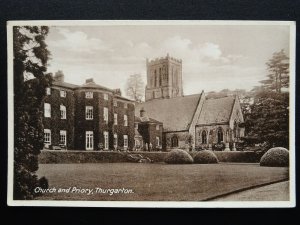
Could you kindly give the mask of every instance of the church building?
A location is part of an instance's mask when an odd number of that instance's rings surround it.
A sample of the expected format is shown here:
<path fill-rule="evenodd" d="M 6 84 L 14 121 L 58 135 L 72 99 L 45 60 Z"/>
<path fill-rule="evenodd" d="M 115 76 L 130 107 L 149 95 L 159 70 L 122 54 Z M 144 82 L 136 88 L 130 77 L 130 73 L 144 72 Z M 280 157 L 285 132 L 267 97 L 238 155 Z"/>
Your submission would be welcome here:
<path fill-rule="evenodd" d="M 219 146 L 223 146 L 222 150 L 236 150 L 235 145 L 244 135 L 244 130 L 243 126 L 244 120 L 238 96 L 230 96 L 219 98 L 207 98 L 203 90 L 200 94 L 188 95 L 183 95 L 182 74 L 182 60 L 176 59 L 168 55 L 165 57 L 152 60 L 146 62 L 147 70 L 147 84 L 145 92 L 145 102 L 135 104 L 135 114 L 137 118 L 140 114 L 141 109 L 150 118 L 163 123 L 162 142 L 162 149 L 169 150 L 173 148 L 192 149 L 196 148 L 215 149 L 221 150 Z"/>

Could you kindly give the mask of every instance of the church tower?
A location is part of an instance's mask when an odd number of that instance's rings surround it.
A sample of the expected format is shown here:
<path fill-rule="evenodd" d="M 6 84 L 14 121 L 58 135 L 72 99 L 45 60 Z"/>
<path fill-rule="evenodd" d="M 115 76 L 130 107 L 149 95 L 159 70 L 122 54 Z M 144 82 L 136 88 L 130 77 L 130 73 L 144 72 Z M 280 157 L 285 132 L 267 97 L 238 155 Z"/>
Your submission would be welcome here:
<path fill-rule="evenodd" d="M 153 99 L 170 98 L 178 97 L 183 96 L 182 79 L 182 60 L 176 59 L 169 56 L 169 53 L 166 57 L 162 58 L 157 58 L 150 61 L 147 59 L 146 65 L 147 67 L 147 84 L 145 92 L 145 102 Z"/>

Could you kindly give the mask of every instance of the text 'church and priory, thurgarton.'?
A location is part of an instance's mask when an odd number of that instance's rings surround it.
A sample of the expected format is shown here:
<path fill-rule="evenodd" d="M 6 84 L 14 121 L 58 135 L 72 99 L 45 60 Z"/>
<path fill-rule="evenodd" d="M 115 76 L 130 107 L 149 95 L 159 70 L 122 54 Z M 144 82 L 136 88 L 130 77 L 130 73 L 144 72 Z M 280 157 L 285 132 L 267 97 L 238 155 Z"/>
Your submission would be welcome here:
<path fill-rule="evenodd" d="M 213 145 L 224 143 L 226 151 L 235 150 L 235 145 L 244 135 L 244 129 L 242 125 L 244 121 L 238 96 L 230 96 L 219 98 L 207 98 L 204 92 L 192 95 L 184 95 L 182 80 L 182 61 L 168 56 L 147 61 L 147 84 L 145 92 L 145 102 L 138 103 L 122 97 L 119 89 L 110 89 L 94 83 L 93 79 L 88 79 L 85 84 L 79 86 L 64 82 L 63 74 L 56 73 L 51 87 L 47 88 L 44 104 L 44 136 L 45 148 L 55 149 L 56 146 L 63 149 L 88 150 L 168 150 L 174 148 L 191 149 L 197 147 L 210 149 Z"/>

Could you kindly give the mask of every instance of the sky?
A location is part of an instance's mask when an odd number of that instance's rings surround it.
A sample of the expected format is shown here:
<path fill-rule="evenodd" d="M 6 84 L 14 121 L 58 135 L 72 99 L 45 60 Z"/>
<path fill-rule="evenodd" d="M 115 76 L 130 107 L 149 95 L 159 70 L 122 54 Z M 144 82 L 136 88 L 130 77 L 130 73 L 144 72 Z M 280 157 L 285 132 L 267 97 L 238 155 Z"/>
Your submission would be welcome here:
<path fill-rule="evenodd" d="M 223 89 L 242 89 L 251 90 L 254 86 L 259 85 L 259 81 L 265 79 L 267 72 L 265 63 L 271 58 L 273 53 L 283 49 L 289 55 L 289 26 L 282 25 L 174 25 L 104 25 L 100 26 L 50 26 L 50 32 L 46 40 L 51 54 L 48 71 L 54 73 L 59 70 L 63 71 L 66 82 L 81 85 L 89 78 L 93 78 L 96 83 L 111 88 L 120 88 L 125 97 L 125 87 L 128 77 L 133 74 L 141 74 L 146 86 L 146 59 L 165 57 L 168 53 L 171 57 L 182 59 L 182 74 L 184 95 L 200 93 L 203 89 L 205 92 L 214 91 L 219 91 Z"/>

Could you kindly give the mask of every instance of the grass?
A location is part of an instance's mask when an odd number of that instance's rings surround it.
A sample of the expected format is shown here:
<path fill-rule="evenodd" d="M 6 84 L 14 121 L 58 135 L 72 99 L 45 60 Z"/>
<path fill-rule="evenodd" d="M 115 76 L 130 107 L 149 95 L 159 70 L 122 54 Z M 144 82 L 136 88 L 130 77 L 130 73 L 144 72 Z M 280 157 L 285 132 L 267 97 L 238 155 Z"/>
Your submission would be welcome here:
<path fill-rule="evenodd" d="M 103 189 L 108 188 L 120 188 L 133 189 L 133 194 L 116 194 L 112 195 L 95 193 L 91 195 L 68 193 L 47 193 L 37 199 L 42 200 L 96 200 L 100 201 L 107 200 L 141 200 L 145 201 L 149 200 L 186 201 L 196 201 L 227 193 L 231 191 L 256 185 L 289 178 L 288 168 L 260 167 L 259 164 L 235 164 L 223 163 L 211 165 L 212 164 L 191 164 L 179 165 L 157 164 L 121 163 L 103 163 L 93 164 L 86 163 L 84 164 L 41 164 L 37 174 L 40 176 L 46 176 L 49 181 L 49 186 L 59 188 L 79 187 L 82 188 L 94 188 L 99 187 Z"/>

